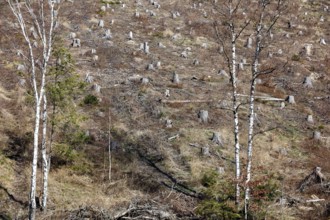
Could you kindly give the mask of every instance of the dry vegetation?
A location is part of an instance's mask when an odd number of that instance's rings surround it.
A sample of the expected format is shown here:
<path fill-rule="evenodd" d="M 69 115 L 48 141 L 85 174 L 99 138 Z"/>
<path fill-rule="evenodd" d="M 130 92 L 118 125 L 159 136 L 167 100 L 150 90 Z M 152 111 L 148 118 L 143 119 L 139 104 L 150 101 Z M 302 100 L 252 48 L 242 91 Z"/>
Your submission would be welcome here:
<path fill-rule="evenodd" d="M 121 5 L 113 1 L 104 13 L 100 8 L 105 5 L 102 1 L 73 1 L 63 1 L 58 39 L 65 47 L 69 48 L 76 62 L 76 70 L 84 80 L 87 74 L 93 76 L 93 82 L 87 85 L 84 95 L 92 94 L 98 97 L 98 103 L 94 105 L 84 105 L 80 96 L 77 102 L 78 111 L 87 118 L 78 126 L 89 136 L 88 140 L 76 147 L 77 155 L 72 162 L 55 166 L 50 172 L 49 207 L 45 214 L 39 213 L 39 219 L 64 219 L 82 207 L 92 207 L 96 210 L 106 210 L 113 216 L 126 210 L 130 204 L 152 204 L 163 207 L 177 219 L 193 219 L 200 198 L 195 198 L 207 189 L 203 183 L 204 175 L 223 166 L 225 173 L 220 177 L 231 184 L 234 177 L 232 121 L 232 112 L 222 109 L 231 105 L 229 79 L 217 74 L 222 68 L 228 72 L 225 60 L 219 53 L 211 18 L 203 15 L 204 10 L 211 14 L 211 8 L 205 3 L 200 9 L 196 0 L 160 1 L 161 7 L 157 9 L 146 0 L 135 1 L 123 0 Z M 292 0 L 289 7 L 294 9 L 281 18 L 274 31 L 274 43 L 266 50 L 273 53 L 273 58 L 264 57 L 264 66 L 277 66 L 277 70 L 270 76 L 263 77 L 257 87 L 257 95 L 284 99 L 289 95 L 294 95 L 296 103 L 282 108 L 280 102 L 258 99 L 256 104 L 258 118 L 256 129 L 252 191 L 254 197 L 252 209 L 257 219 L 328 219 L 330 215 L 330 193 L 315 186 L 303 193 L 297 191 L 298 184 L 317 166 L 321 167 L 324 175 L 330 179 L 330 57 L 330 15 L 329 2 L 325 0 L 308 1 Z M 19 31 L 14 29 L 14 21 L 4 1 L 0 0 L 0 211 L 0 219 L 24 219 L 26 215 L 30 172 L 32 117 L 28 81 L 23 87 L 19 82 L 25 75 L 16 70 L 21 61 L 17 54 L 17 47 L 20 43 Z M 112 158 L 112 182 L 107 181 L 107 169 L 108 125 L 109 109 L 111 118 Z M 250 66 L 239 72 L 240 82 L 239 93 L 248 95 Z M 177 100 L 214 100 L 206 103 L 161 103 L 160 99 Z M 69 36 L 72 31 L 81 39 L 81 48 L 72 48 Z M 220 132 L 224 144 L 220 147 L 210 141 L 214 131 Z M 200 110 L 208 110 L 210 119 L 208 123 L 200 123 L 197 116 Z M 313 88 L 305 88 L 302 83 L 306 75 L 313 78 Z M 247 34 L 240 41 L 239 53 L 248 55 L 252 52 L 243 47 Z M 146 54 L 139 49 L 142 42 L 149 42 L 150 54 Z M 312 55 L 306 56 L 303 49 L 307 43 L 313 44 Z M 181 84 L 171 83 L 173 71 L 179 73 Z M 242 144 L 247 138 L 247 119 L 243 123 Z M 211 156 L 200 155 L 202 146 L 209 146 Z M 243 106 L 239 115 L 244 119 L 248 116 L 247 106 Z M 317 203 L 304 203 L 315 196 L 325 200 Z M 112 38 L 108 40 L 103 38 L 106 28 L 111 30 Z M 313 140 L 313 131 L 321 131 L 321 140 Z M 174 126 L 167 129 L 164 122 L 168 119 L 172 120 Z M 313 115 L 314 123 L 307 123 L 306 115 Z M 175 181 L 197 192 L 175 186 Z M 100 19 L 105 20 L 105 28 L 97 27 Z M 149 84 L 141 84 L 140 78 L 149 78 Z M 101 86 L 100 93 L 93 89 L 94 83 Z M 242 145 L 243 169 L 246 148 Z M 154 63 L 155 70 L 147 70 L 147 65 Z M 96 50 L 97 60 L 93 60 L 92 48 Z M 170 97 L 165 98 L 165 89 L 170 89 Z M 318 44 L 321 37 L 325 39 L 326 45 Z M 184 51 L 188 53 L 187 59 L 179 55 Z M 128 40 L 128 34 L 133 31 L 133 40 Z M 274 195 L 267 194 L 269 189 L 274 190 Z M 294 27 L 287 28 L 289 19 Z M 136 11 L 140 12 L 140 17 L 133 16 Z M 174 12 L 179 12 L 179 16 L 172 18 Z M 199 60 L 199 65 L 193 65 L 195 59 Z M 157 47 L 160 42 L 167 48 Z M 197 3 L 197 9 L 192 8 L 193 3 Z M 162 66 L 155 67 L 159 60 Z M 156 16 L 150 16 L 150 11 L 154 12 Z M 175 189 L 183 190 L 187 195 Z M 280 48 L 284 53 L 278 54 Z M 242 101 L 248 98 L 241 96 Z"/>

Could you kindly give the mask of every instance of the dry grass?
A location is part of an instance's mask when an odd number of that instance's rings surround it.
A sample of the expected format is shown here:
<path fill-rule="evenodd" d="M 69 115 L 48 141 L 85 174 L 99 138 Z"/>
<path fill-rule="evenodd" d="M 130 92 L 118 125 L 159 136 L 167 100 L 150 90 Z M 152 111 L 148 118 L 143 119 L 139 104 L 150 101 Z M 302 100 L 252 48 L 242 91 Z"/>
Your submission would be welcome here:
<path fill-rule="evenodd" d="M 127 7 L 123 8 L 119 5 L 112 6 L 115 10 L 107 9 L 107 13 L 99 13 L 101 3 L 86 1 L 83 5 L 79 2 L 67 3 L 63 11 L 64 22 L 61 26 L 63 41 L 68 47 L 71 42 L 68 38 L 69 32 L 75 32 L 82 41 L 82 48 L 70 50 L 78 61 L 77 71 L 84 77 L 88 71 L 94 76 L 95 82 L 102 86 L 99 106 L 83 110 L 91 116 L 81 127 L 86 130 L 90 130 L 104 137 L 88 146 L 81 146 L 87 156 L 85 161 L 94 166 L 94 175 L 76 175 L 66 166 L 51 172 L 50 181 L 50 215 L 55 211 L 93 205 L 112 210 L 118 206 L 125 206 L 136 198 L 158 197 L 163 202 L 179 210 L 192 211 L 195 203 L 174 192 L 166 191 L 159 187 L 160 174 L 142 162 L 140 158 L 129 150 L 133 147 L 137 147 L 150 158 L 160 158 L 158 165 L 181 181 L 199 189 L 200 180 L 206 170 L 212 170 L 219 166 L 225 166 L 225 176 L 233 176 L 233 164 L 220 159 L 216 156 L 202 157 L 199 149 L 188 145 L 192 143 L 202 146 L 209 145 L 211 152 L 219 151 L 222 156 L 233 158 L 233 140 L 232 113 L 219 109 L 217 103 L 203 104 L 175 104 L 163 105 L 156 101 L 162 99 L 165 89 L 169 88 L 171 92 L 170 100 L 199 99 L 227 100 L 230 106 L 230 87 L 227 79 L 222 79 L 216 75 L 219 69 L 228 69 L 223 57 L 217 53 L 218 48 L 211 22 L 203 16 L 203 9 L 191 9 L 192 1 L 161 1 L 161 9 L 157 10 L 147 1 L 143 1 L 143 10 L 135 5 L 134 1 L 124 1 Z M 308 102 L 315 96 L 327 96 L 329 76 L 330 59 L 325 56 L 330 46 L 316 46 L 310 61 L 302 54 L 298 62 L 291 62 L 292 55 L 300 52 L 304 44 L 318 40 L 327 24 L 317 24 L 322 11 L 318 6 L 312 7 L 306 3 L 297 2 L 297 20 L 289 16 L 279 20 L 279 26 L 274 30 L 275 40 L 269 50 L 275 52 L 281 47 L 284 51 L 283 55 L 275 55 L 264 64 L 271 63 L 280 69 L 274 75 L 262 77 L 263 84 L 257 86 L 258 93 L 284 99 L 289 94 L 295 94 L 297 104 L 279 110 L 278 103 L 258 102 L 261 109 L 258 113 L 261 122 L 256 127 L 256 132 L 278 124 L 284 128 L 259 135 L 255 138 L 253 173 L 255 178 L 263 177 L 266 171 L 284 176 L 286 192 L 292 195 L 298 181 L 307 174 L 312 166 L 320 165 L 328 175 L 330 168 L 327 163 L 328 149 L 326 144 L 306 140 L 312 129 L 322 128 L 322 136 L 328 137 L 330 133 L 327 123 L 329 114 L 327 100 Z M 5 148 L 8 140 L 5 131 L 17 130 L 20 135 L 32 129 L 31 106 L 27 105 L 25 90 L 16 86 L 18 76 L 13 77 L 12 72 L 18 62 L 14 54 L 2 53 L 6 55 L 0 66 L 3 76 L 0 89 L 0 149 Z M 120 147 L 114 154 L 114 182 L 110 184 L 104 182 L 104 148 L 107 144 L 107 117 L 99 117 L 98 112 L 103 112 L 107 115 L 109 105 L 111 110 L 113 140 L 120 142 Z M 11 182 L 21 180 L 14 174 L 15 163 L 0 155 L 0 180 L 13 191 L 18 193 L 29 186 L 14 186 Z M 267 209 L 267 219 L 299 219 L 295 209 L 272 204 Z M 245 168 L 248 108 L 243 106 L 240 115 L 243 173 Z M 239 92 L 248 95 L 249 87 L 250 66 L 240 73 Z M 106 46 L 100 36 L 105 32 L 97 26 L 99 19 L 105 19 L 106 27 L 111 29 L 114 38 Z M 301 85 L 303 77 L 312 75 L 314 71 L 322 76 L 315 81 L 315 88 L 307 91 Z M 148 86 L 127 82 L 127 77 L 136 74 L 150 78 L 152 82 Z M 210 140 L 213 131 L 219 131 L 225 142 L 224 147 L 216 147 Z M 202 124 L 198 122 L 197 112 L 204 108 L 210 112 L 210 123 Z M 252 53 L 249 49 L 241 48 L 247 38 L 245 34 L 239 42 L 238 52 L 244 54 L 250 63 Z M 159 60 L 162 62 L 162 69 L 153 71 L 145 71 L 146 64 Z M 139 44 L 149 41 L 151 54 L 145 54 L 138 50 Z M 181 85 L 169 83 L 173 71 L 177 71 L 182 81 Z M 307 126 L 303 120 L 306 114 L 313 114 L 317 122 L 313 125 Z M 7 51 L 8 39 L 0 34 L 0 51 Z M 92 48 L 96 48 L 99 59 L 95 64 L 90 62 L 92 56 L 90 52 Z M 286 21 L 292 19 L 299 24 L 296 28 L 288 29 Z M 164 125 L 164 117 L 173 120 L 173 128 L 167 129 Z M 134 32 L 134 40 L 127 43 L 127 35 L 130 30 Z M 178 10 L 182 16 L 172 19 L 170 12 Z M 187 59 L 178 56 L 181 52 L 189 49 L 189 55 Z M 152 18 L 144 9 L 153 10 L 158 14 Z M 134 17 L 135 8 L 139 10 L 141 15 L 138 19 Z M 211 9 L 205 1 L 203 8 L 211 14 Z M 170 141 L 166 138 L 179 134 L 180 138 Z M 289 70 L 280 68 L 288 59 Z M 194 59 L 199 59 L 200 65 L 196 66 L 192 65 Z M 157 47 L 160 41 L 167 47 L 162 49 Z M 303 30 L 304 36 L 295 36 L 299 30 Z M 283 32 L 291 34 L 290 40 L 284 36 Z M 4 23 L 3 14 L 0 13 L 0 23 Z M 16 95 L 6 89 L 15 88 Z M 28 176 L 28 169 L 24 170 L 22 176 Z M 2 34 L 6 31 L 3 24 L 0 29 Z M 181 35 L 177 40 L 171 38 L 177 34 Z M 115 24 L 109 24 L 113 18 Z M 209 47 L 203 48 L 204 42 Z M 198 80 L 191 80 L 193 76 Z M 306 10 L 309 14 L 303 15 Z"/>

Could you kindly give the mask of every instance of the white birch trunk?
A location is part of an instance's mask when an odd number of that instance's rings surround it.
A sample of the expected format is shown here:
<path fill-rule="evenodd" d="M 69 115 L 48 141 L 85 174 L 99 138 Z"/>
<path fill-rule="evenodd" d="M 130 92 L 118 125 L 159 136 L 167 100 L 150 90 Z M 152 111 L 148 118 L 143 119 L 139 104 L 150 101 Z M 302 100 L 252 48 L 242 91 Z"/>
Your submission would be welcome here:
<path fill-rule="evenodd" d="M 111 122 L 110 107 L 109 109 L 109 122 L 107 123 L 109 123 L 108 127 L 109 125 L 108 130 L 109 134 L 108 135 L 108 152 L 109 168 L 109 174 L 108 172 L 109 183 L 111 183 L 112 178 L 111 174 L 112 166 L 112 160 L 111 156 L 112 158 L 111 151 Z"/>
<path fill-rule="evenodd" d="M 48 177 L 50 165 L 48 164 L 49 162 L 47 150 L 47 116 L 48 118 L 47 109 L 47 99 L 45 95 L 44 94 L 43 102 L 44 100 L 43 112 L 43 116 L 42 118 L 43 122 L 42 141 L 42 149 L 41 147 L 42 153 L 42 159 L 43 179 L 43 190 L 41 206 L 43 211 L 46 211 L 47 206 L 48 188 Z"/>
<path fill-rule="evenodd" d="M 36 186 L 37 172 L 38 152 L 38 138 L 39 134 L 40 118 L 40 105 L 39 100 L 36 102 L 35 119 L 34 135 L 33 154 L 32 168 L 31 181 L 30 191 L 29 202 L 29 218 L 30 220 L 34 220 L 35 219 L 36 209 L 36 199 L 35 201 L 36 193 Z"/>
<path fill-rule="evenodd" d="M 234 122 L 234 138 L 235 158 L 235 162 L 236 170 L 235 174 L 236 178 L 236 191 L 235 195 L 236 201 L 235 201 L 237 206 L 239 206 L 240 202 L 240 178 L 241 174 L 240 165 L 240 155 L 239 134 L 239 117 L 238 112 L 237 91 L 237 83 L 236 54 L 236 41 L 237 39 L 236 34 L 234 29 L 234 25 L 231 20 L 230 28 L 231 34 L 231 63 L 230 67 L 232 88 L 233 110 Z M 232 13 L 232 3 L 230 3 L 230 15 L 233 16 Z"/>
<path fill-rule="evenodd" d="M 246 185 L 245 192 L 244 202 L 245 220 L 249 219 L 248 218 L 248 208 L 250 197 L 250 190 L 249 183 L 251 179 L 252 159 L 253 143 L 254 121 L 255 119 L 254 114 L 255 116 L 254 109 L 255 97 L 256 83 L 256 79 L 258 75 L 258 68 L 261 49 L 261 43 L 262 37 L 261 33 L 263 18 L 263 11 L 262 11 L 256 31 L 257 36 L 256 39 L 256 45 L 254 58 L 252 66 L 252 76 L 250 88 L 249 112 L 249 121 L 248 138 L 247 161 L 247 166 L 246 171 L 247 173 L 245 185 Z"/>
<path fill-rule="evenodd" d="M 35 117 L 33 151 L 30 192 L 29 197 L 29 219 L 34 220 L 36 213 L 36 190 L 38 154 L 39 136 L 41 109 L 41 104 L 43 100 L 46 80 L 47 67 L 51 53 L 52 48 L 53 32 L 56 23 L 54 5 L 55 7 L 55 1 L 47 1 L 49 8 L 50 15 L 49 30 L 46 32 L 46 17 L 44 13 L 44 1 L 40 1 L 37 5 L 40 13 L 38 16 L 34 13 L 34 9 L 30 1 L 20 2 L 17 0 L 6 0 L 12 12 L 17 20 L 26 44 L 27 44 L 29 57 L 22 56 L 29 62 L 31 68 L 30 73 L 34 93 L 35 109 L 34 115 Z M 37 78 L 33 46 L 29 37 L 27 24 L 31 24 L 35 24 L 37 31 L 36 35 L 39 37 L 43 47 L 43 57 L 39 81 Z M 21 9 L 27 10 L 22 13 Z M 46 130 L 42 132 L 48 131 Z"/>

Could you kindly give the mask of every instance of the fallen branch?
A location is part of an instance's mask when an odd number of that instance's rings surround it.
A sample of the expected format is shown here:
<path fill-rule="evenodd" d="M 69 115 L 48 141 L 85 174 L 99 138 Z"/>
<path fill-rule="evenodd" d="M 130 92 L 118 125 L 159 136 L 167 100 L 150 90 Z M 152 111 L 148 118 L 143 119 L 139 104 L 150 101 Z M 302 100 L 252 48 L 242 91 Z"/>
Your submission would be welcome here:
<path fill-rule="evenodd" d="M 255 99 L 262 99 L 264 101 L 285 101 L 285 99 L 278 98 L 265 96 L 255 96 Z M 236 95 L 238 96 L 245 97 L 249 97 L 249 95 L 241 94 Z"/>
<path fill-rule="evenodd" d="M 214 100 L 166 100 L 160 99 L 160 102 L 166 104 L 180 104 L 195 103 L 205 103 L 214 102 Z"/>
<path fill-rule="evenodd" d="M 326 99 L 330 99 L 330 96 L 326 96 L 324 97 L 314 97 L 315 100 L 321 100 Z"/>
<path fill-rule="evenodd" d="M 179 138 L 179 134 L 177 134 L 173 136 L 168 138 L 168 141 L 170 141 L 174 139 Z"/>
<path fill-rule="evenodd" d="M 179 183 L 179 181 L 171 175 L 172 174 L 167 173 L 161 169 L 151 160 L 145 156 L 137 149 L 136 150 L 141 159 L 143 159 L 147 164 L 155 169 L 160 173 L 166 177 L 171 181 L 172 181 L 175 186 L 173 189 L 177 190 L 177 192 L 180 187 L 181 189 L 180 193 L 183 190 L 187 193 L 185 194 L 191 197 L 200 199 L 201 197 L 201 195 L 196 191 L 181 183 Z M 164 183 L 162 182 L 161 182 L 162 184 Z M 172 186 L 170 187 L 171 189 L 172 187 Z"/>
<path fill-rule="evenodd" d="M 306 203 L 314 202 L 318 202 L 325 201 L 325 199 L 312 199 L 310 200 L 306 200 Z"/>

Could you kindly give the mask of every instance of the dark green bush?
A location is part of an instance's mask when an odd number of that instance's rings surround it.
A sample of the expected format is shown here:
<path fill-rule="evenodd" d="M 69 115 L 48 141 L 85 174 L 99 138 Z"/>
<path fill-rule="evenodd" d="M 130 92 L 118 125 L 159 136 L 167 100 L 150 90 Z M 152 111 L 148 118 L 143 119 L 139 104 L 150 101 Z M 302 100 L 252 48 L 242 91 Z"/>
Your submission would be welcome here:
<path fill-rule="evenodd" d="M 89 94 L 84 98 L 83 103 L 86 105 L 97 105 L 99 102 L 97 97 L 93 95 Z"/>
<path fill-rule="evenodd" d="M 296 62 L 300 61 L 300 56 L 296 54 L 294 54 L 291 58 L 292 61 L 298 61 Z"/>
<path fill-rule="evenodd" d="M 240 216 L 238 212 L 235 207 L 234 197 L 235 193 L 234 183 L 219 176 L 219 175 L 216 171 L 212 170 L 205 173 L 201 179 L 201 183 L 205 188 L 202 193 L 204 195 L 204 199 L 200 202 L 196 210 L 197 214 L 206 219 L 214 220 L 217 219 L 231 220 L 240 219 Z"/>

